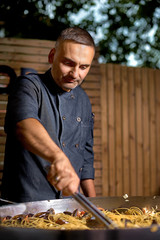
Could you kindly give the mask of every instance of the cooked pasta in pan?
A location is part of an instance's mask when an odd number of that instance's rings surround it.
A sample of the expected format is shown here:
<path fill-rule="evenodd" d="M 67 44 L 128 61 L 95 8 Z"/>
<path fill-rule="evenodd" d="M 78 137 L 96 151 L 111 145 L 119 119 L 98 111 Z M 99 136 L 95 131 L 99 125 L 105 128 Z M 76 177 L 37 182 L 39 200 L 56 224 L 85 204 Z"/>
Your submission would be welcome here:
<path fill-rule="evenodd" d="M 103 226 L 97 223 L 97 221 L 93 218 L 91 214 L 84 211 L 80 211 L 79 212 L 77 208 L 72 214 L 71 212 L 55 213 L 53 209 L 49 209 L 48 211 L 35 214 L 21 215 L 17 215 L 13 217 L 7 216 L 1 219 L 1 226 L 31 228 L 54 229 L 60 229 L 65 230 L 76 229 L 80 230 L 98 228 L 103 228 Z M 135 207 L 129 208 L 118 208 L 111 211 L 100 209 L 104 214 L 110 218 L 117 224 L 119 228 L 137 228 L 155 226 L 160 226 L 160 212 L 158 212 L 153 209 L 152 210 L 142 209 Z"/>

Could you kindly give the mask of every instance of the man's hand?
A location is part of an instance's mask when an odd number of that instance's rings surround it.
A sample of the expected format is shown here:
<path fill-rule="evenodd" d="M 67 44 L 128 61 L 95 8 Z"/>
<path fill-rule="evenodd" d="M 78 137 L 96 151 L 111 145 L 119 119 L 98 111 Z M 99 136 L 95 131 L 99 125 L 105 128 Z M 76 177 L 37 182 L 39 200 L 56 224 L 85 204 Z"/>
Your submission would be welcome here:
<path fill-rule="evenodd" d="M 80 181 L 75 171 L 71 165 L 68 158 L 67 158 L 65 154 L 61 153 L 63 154 L 58 155 L 58 159 L 54 161 L 51 165 L 47 178 L 50 183 L 58 190 L 61 191 L 62 189 L 62 193 L 64 196 L 68 196 L 71 195 L 77 191 L 80 183 Z"/>

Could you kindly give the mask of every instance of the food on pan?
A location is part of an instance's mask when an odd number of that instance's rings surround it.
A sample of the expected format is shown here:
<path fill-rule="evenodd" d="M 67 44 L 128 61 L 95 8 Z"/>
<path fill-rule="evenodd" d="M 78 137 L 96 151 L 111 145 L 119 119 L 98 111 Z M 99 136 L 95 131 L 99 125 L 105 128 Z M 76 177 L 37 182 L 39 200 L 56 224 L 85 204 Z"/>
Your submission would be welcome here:
<path fill-rule="evenodd" d="M 17 227 L 32 228 L 55 229 L 67 230 L 72 229 L 84 229 L 103 228 L 103 226 L 100 226 L 93 216 L 89 213 L 85 211 L 80 211 L 77 209 L 73 212 L 66 211 L 62 213 L 56 213 L 52 208 L 47 211 L 34 214 L 22 215 L 24 214 L 14 216 L 14 217 L 7 216 L 0 219 L 0 226 Z M 121 228 L 129 228 L 152 227 L 155 231 L 160 225 L 160 213 L 153 209 L 148 211 L 146 208 L 141 209 L 136 207 L 132 207 L 130 208 L 118 208 L 111 211 L 106 210 L 99 208 L 103 213 L 110 218 Z"/>

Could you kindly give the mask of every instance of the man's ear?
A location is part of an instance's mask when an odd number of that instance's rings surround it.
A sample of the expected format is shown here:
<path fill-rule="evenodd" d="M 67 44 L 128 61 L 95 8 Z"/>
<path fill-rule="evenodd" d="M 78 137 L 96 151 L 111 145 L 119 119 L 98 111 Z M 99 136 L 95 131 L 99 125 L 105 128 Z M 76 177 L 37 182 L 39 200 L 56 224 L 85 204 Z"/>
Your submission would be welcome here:
<path fill-rule="evenodd" d="M 48 56 L 48 61 L 51 65 L 53 62 L 53 60 L 55 52 L 55 48 L 52 48 Z"/>

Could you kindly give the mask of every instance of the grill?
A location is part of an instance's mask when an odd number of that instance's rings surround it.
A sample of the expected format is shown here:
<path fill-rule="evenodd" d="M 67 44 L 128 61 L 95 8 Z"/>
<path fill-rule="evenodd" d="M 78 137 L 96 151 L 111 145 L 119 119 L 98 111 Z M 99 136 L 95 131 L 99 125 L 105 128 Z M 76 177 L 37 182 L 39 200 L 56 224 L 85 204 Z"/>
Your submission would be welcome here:
<path fill-rule="evenodd" d="M 35 240 L 70 240 L 129 240 L 143 240 L 141 239 L 150 240 L 160 240 L 160 227 L 157 228 L 157 231 L 153 232 L 150 227 L 146 228 L 122 229 L 108 229 L 104 230 L 100 229 L 92 230 L 50 230 L 36 229 L 18 228 L 14 227 L 10 228 L 0 227 L 0 240 L 12 240 L 23 239 L 23 240 L 31 238 Z M 13 216 L 19 214 L 35 213 L 43 211 L 47 211 L 49 208 L 54 208 L 55 212 L 57 213 L 65 211 L 74 211 L 77 207 L 80 211 L 84 209 L 72 198 L 67 199 L 49 200 L 24 203 L 17 204 L 13 205 L 7 205 L 0 207 L 0 216 L 3 217 L 8 215 Z M 128 207 L 136 206 L 140 208 L 144 207 L 157 209 L 157 211 L 160 211 L 160 196 L 154 197 L 130 197 L 126 199 L 122 197 L 102 197 L 90 198 L 88 199 L 97 206 L 110 210 L 121 207 Z"/>

